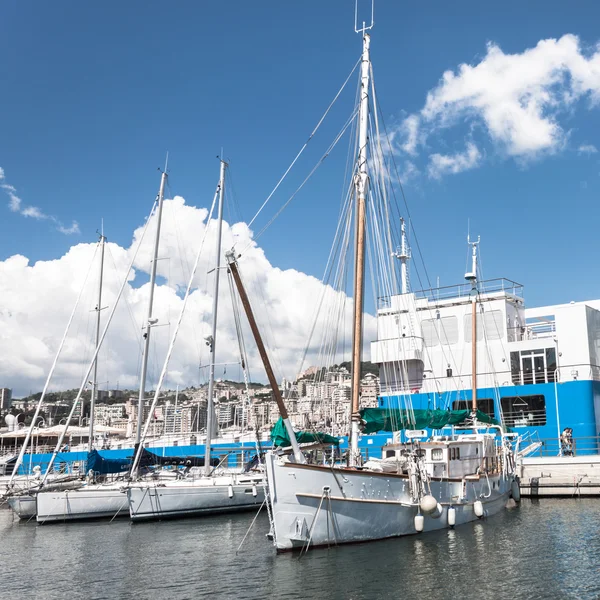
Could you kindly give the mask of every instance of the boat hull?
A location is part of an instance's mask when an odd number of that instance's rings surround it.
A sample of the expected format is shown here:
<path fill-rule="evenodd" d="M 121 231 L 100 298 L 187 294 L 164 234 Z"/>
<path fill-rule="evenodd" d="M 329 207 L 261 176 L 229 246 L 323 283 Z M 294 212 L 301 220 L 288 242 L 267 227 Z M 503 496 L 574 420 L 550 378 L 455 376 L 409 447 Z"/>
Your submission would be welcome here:
<path fill-rule="evenodd" d="M 15 514 L 20 519 L 30 519 L 35 517 L 37 509 L 36 497 L 32 495 L 21 495 L 19 496 L 12 496 L 7 499 L 8 504 Z"/>
<path fill-rule="evenodd" d="M 37 494 L 37 514 L 36 518 L 38 523 L 64 522 L 91 519 L 122 517 L 129 517 L 129 511 L 128 500 L 122 484 L 118 486 L 108 486 L 92 485 L 74 490 L 47 492 L 41 492 Z"/>
<path fill-rule="evenodd" d="M 213 514 L 224 512 L 233 512 L 256 509 L 262 504 L 265 498 L 263 482 L 259 479 L 235 480 L 221 476 L 212 482 L 211 478 L 190 482 L 172 482 L 161 485 L 135 485 L 128 488 L 129 514 L 133 521 L 153 520 Z"/>
<path fill-rule="evenodd" d="M 414 519 L 420 512 L 418 504 L 411 499 L 409 479 L 399 475 L 341 468 L 294 464 L 269 453 L 267 460 L 267 475 L 274 522 L 274 544 L 279 552 L 299 548 L 369 541 L 418 533 Z M 430 480 L 431 493 L 441 506 L 441 515 L 424 515 L 423 532 L 449 528 L 448 509 L 453 507 L 456 526 L 479 519 L 475 512 L 475 501 L 481 501 L 484 515 L 490 516 L 502 510 L 509 498 L 512 478 L 499 474 L 488 477 L 468 477 L 462 480 Z"/>

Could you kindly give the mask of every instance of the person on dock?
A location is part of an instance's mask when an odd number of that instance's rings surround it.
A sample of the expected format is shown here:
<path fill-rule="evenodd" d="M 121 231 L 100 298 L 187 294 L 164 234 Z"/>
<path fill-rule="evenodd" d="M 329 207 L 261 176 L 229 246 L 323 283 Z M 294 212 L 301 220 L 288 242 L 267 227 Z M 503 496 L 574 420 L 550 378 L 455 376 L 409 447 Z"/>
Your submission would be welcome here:
<path fill-rule="evenodd" d="M 574 456 L 574 444 L 572 434 L 572 428 L 568 427 L 563 430 L 563 431 L 560 437 L 561 451 L 561 456 Z"/>

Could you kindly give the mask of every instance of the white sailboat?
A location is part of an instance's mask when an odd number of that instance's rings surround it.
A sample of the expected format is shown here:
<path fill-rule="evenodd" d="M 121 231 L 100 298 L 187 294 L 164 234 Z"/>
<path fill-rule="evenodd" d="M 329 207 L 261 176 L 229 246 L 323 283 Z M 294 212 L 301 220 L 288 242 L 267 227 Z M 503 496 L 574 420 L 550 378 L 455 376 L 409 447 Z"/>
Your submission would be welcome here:
<path fill-rule="evenodd" d="M 13 491 L 8 498 L 8 503 L 11 508 L 20 519 L 31 518 L 37 515 L 38 505 L 38 496 L 43 495 L 42 490 L 51 490 L 51 494 L 66 495 L 72 491 L 81 487 L 84 483 L 76 476 L 52 477 L 49 483 L 45 483 L 49 476 L 48 472 L 42 479 L 39 467 L 35 471 L 35 476 L 22 491 Z M 100 250 L 100 265 L 98 291 L 98 302 L 95 309 L 97 313 L 95 346 L 98 347 L 100 336 L 100 319 L 104 262 L 105 236 L 101 233 L 99 242 Z M 42 406 L 45 393 L 58 358 L 58 353 L 54 364 L 51 369 L 44 391 L 36 409 L 30 430 L 25 440 L 13 473 L 17 470 L 22 461 L 30 437 Z M 93 378 L 90 405 L 89 439 L 90 451 L 93 441 L 93 410 L 97 395 L 97 354 L 93 364 Z M 62 437 L 57 444 L 58 449 L 62 441 Z M 68 422 L 65 426 L 65 432 L 68 426 Z"/>
<path fill-rule="evenodd" d="M 218 199 L 218 213 L 216 243 L 216 261 L 213 297 L 212 334 L 207 340 L 210 348 L 211 358 L 208 393 L 207 419 L 204 469 L 201 475 L 191 472 L 185 478 L 166 482 L 157 481 L 153 482 L 142 481 L 132 483 L 127 490 L 130 518 L 135 521 L 182 517 L 234 511 L 251 510 L 262 504 L 264 500 L 263 474 L 216 472 L 211 463 L 211 440 L 214 428 L 213 423 L 214 410 L 213 403 L 217 330 L 218 302 L 220 270 L 221 241 L 226 163 L 221 159 L 219 184 L 217 189 Z M 159 382 L 150 414 L 153 413 L 160 386 Z M 134 464 L 134 471 L 139 459 L 142 445 L 140 444 Z M 163 369 L 164 374 L 169 358 L 168 356 Z"/>
<path fill-rule="evenodd" d="M 242 284 L 234 254 L 229 255 L 230 266 L 278 404 L 291 445 L 291 452 L 277 449 L 267 454 L 266 463 L 269 498 L 272 506 L 272 533 L 275 547 L 279 551 L 374 540 L 452 527 L 497 513 L 504 508 L 511 495 L 518 501 L 519 493 L 510 441 L 501 427 L 479 421 L 483 416 L 477 411 L 476 364 L 477 295 L 476 278 L 472 279 L 473 409 L 462 415 L 446 414 L 445 419 L 469 417 L 462 434 L 453 429 L 446 435 L 431 436 L 426 440 L 385 446 L 383 459 L 363 464 L 357 442 L 362 429 L 373 418 L 382 416 L 381 430 L 430 428 L 439 429 L 443 423 L 434 424 L 431 416 L 389 411 L 383 416 L 383 409 L 360 410 L 360 370 L 363 339 L 363 313 L 366 222 L 367 214 L 374 214 L 369 204 L 372 183 L 369 168 L 379 157 L 367 154 L 371 73 L 369 29 L 373 26 L 354 27 L 363 39 L 358 116 L 358 149 L 353 176 L 355 210 L 354 311 L 352 346 L 351 428 L 348 466 L 337 464 L 311 464 L 298 444 L 254 320 L 250 304 Z"/>
<path fill-rule="evenodd" d="M 85 519 L 125 517 L 129 515 L 127 496 L 124 491 L 126 483 L 123 477 L 103 482 L 96 482 L 96 474 L 91 471 L 88 475 L 89 481 L 74 490 L 40 491 L 37 495 L 37 506 L 36 521 L 42 523 L 77 521 Z M 166 165 L 162 173 L 156 204 L 156 227 L 149 285 L 149 299 L 147 316 L 144 326 L 144 346 L 140 382 L 138 412 L 138 425 L 136 439 L 136 445 L 140 440 L 142 415 L 144 410 L 145 387 L 149 354 L 151 328 L 156 321 L 153 317 L 153 305 L 165 188 L 167 177 Z M 97 387 L 96 366 L 95 364 L 90 407 L 90 422 L 89 453 L 93 450 L 94 415 L 93 410 Z M 100 328 L 100 312 L 97 314 L 96 343 L 98 343 Z M 101 305 L 102 281 L 101 271 L 98 304 L 98 311 Z"/>

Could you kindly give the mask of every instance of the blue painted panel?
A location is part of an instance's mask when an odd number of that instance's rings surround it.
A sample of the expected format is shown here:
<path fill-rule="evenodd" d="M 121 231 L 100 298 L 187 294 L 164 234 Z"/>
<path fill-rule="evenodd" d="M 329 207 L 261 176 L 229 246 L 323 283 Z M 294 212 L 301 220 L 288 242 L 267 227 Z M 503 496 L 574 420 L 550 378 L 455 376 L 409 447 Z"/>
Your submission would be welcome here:
<path fill-rule="evenodd" d="M 530 432 L 538 435 L 540 439 L 558 438 L 560 432 L 566 427 L 572 427 L 574 437 L 592 437 L 599 434 L 600 420 L 595 411 L 594 404 L 595 397 L 600 401 L 600 383 L 589 380 L 577 380 L 555 384 L 553 383 L 510 386 L 503 386 L 499 388 L 478 388 L 478 398 L 495 398 L 495 417 L 500 418 L 497 402 L 497 398 L 542 394 L 546 404 L 546 424 L 536 426 L 517 426 L 512 429 L 519 434 Z M 460 390 L 442 393 L 414 394 L 407 396 L 392 395 L 379 397 L 380 406 L 386 408 L 404 408 L 409 401 L 414 409 L 440 408 L 445 409 L 451 408 L 455 400 L 471 400 L 472 395 L 470 390 Z M 558 420 L 557 417 L 557 394 L 558 396 Z"/>

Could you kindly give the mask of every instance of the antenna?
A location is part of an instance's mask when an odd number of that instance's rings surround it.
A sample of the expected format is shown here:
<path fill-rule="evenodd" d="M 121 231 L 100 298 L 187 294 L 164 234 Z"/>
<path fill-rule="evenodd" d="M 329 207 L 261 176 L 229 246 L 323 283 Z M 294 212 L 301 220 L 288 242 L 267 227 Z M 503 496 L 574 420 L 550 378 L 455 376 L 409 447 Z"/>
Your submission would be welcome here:
<path fill-rule="evenodd" d="M 465 279 L 470 282 L 474 288 L 476 288 L 477 276 L 477 247 L 480 242 L 480 236 L 477 237 L 477 241 L 471 243 L 470 237 L 470 233 L 468 233 L 467 241 L 468 245 L 472 247 L 472 267 L 470 272 L 465 273 Z"/>
<path fill-rule="evenodd" d="M 371 20 L 369 26 L 366 25 L 365 21 L 362 22 L 362 27 L 359 28 L 358 23 L 358 4 L 360 0 L 355 0 L 355 33 L 364 33 L 368 30 L 372 29 L 374 25 L 374 1 L 376 0 L 371 0 Z"/>

